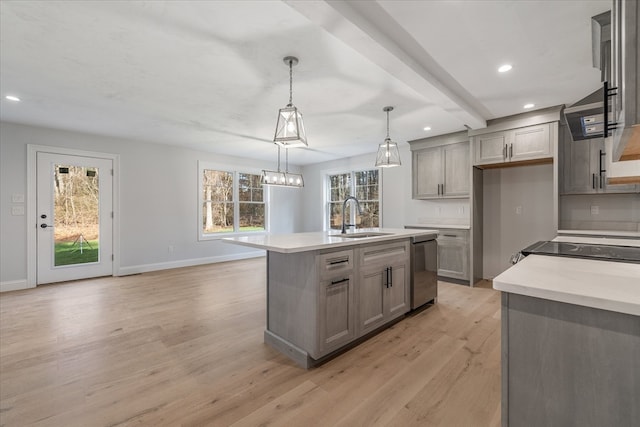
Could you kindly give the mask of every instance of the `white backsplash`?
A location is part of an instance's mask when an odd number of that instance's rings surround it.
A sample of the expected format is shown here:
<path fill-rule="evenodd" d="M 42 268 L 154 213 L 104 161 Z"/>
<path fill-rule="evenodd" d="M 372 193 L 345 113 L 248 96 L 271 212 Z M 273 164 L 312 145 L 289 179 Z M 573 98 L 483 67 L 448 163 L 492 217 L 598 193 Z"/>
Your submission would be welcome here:
<path fill-rule="evenodd" d="M 565 195 L 560 197 L 559 206 L 560 211 L 559 224 L 559 229 L 588 230 L 631 231 L 640 231 L 640 194 L 602 194 L 600 195 Z"/>
<path fill-rule="evenodd" d="M 456 199 L 454 200 L 412 200 L 410 204 L 410 209 L 408 209 L 407 224 L 431 224 L 454 225 L 470 225 L 469 203 L 468 199 Z"/>

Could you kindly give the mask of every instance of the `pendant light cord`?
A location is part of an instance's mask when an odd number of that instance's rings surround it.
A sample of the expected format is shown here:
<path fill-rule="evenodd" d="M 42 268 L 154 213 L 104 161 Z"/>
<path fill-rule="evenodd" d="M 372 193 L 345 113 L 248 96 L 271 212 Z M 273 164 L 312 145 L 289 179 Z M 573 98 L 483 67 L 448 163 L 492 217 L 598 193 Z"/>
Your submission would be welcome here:
<path fill-rule="evenodd" d="M 389 139 L 389 111 L 385 112 L 387 113 L 387 139 Z"/>
<path fill-rule="evenodd" d="M 289 106 L 292 106 L 292 66 L 293 60 L 290 59 L 289 61 L 290 77 L 290 93 L 289 102 Z"/>

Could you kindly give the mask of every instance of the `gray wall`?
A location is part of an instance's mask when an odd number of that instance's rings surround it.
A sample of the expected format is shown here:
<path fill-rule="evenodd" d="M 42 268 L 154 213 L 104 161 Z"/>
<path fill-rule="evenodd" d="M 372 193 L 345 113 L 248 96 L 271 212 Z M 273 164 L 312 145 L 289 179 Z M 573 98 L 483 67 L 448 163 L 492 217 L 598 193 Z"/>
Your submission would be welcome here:
<path fill-rule="evenodd" d="M 525 166 L 497 169 L 484 169 L 483 174 L 483 278 L 491 279 L 510 267 L 509 258 L 512 254 L 527 246 L 540 240 L 550 240 L 556 237 L 556 230 L 553 223 L 554 196 L 553 189 L 553 164 Z M 515 210 L 521 206 L 521 214 Z"/>
<path fill-rule="evenodd" d="M 26 280 L 27 274 L 27 216 L 12 216 L 10 207 L 18 205 L 12 201 L 12 194 L 24 194 L 27 206 L 27 144 L 32 144 L 118 154 L 120 158 L 120 265 L 117 274 L 126 274 L 222 260 L 256 254 L 255 250 L 216 241 L 198 241 L 197 208 L 198 160 L 219 163 L 222 167 L 259 169 L 272 166 L 265 162 L 196 151 L 165 145 L 36 127 L 3 122 L 0 126 L 0 243 L 0 285 Z M 293 189 L 273 188 L 270 195 L 271 201 L 270 223 L 272 233 L 286 233 L 300 231 L 302 224 L 300 218 L 301 192 Z M 174 251 L 169 254 L 168 245 L 174 246 Z"/>
<path fill-rule="evenodd" d="M 640 194 L 611 194 L 589 195 L 564 195 L 559 198 L 560 219 L 559 229 L 564 230 L 574 229 L 581 230 L 595 230 L 640 231 Z"/>

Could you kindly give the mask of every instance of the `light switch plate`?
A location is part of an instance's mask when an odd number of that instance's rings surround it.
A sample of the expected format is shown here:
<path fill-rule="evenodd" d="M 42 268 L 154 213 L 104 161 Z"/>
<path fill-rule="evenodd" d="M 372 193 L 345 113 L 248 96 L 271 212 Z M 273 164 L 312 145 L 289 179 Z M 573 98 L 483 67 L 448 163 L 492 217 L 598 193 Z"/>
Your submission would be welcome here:
<path fill-rule="evenodd" d="M 12 194 L 12 203 L 24 203 L 24 194 Z"/>
<path fill-rule="evenodd" d="M 522 213 L 522 206 L 517 206 L 515 209 L 515 211 L 517 215 L 521 215 Z"/>
<path fill-rule="evenodd" d="M 12 215 L 15 216 L 23 216 L 25 213 L 24 206 L 12 206 L 11 211 Z"/>
<path fill-rule="evenodd" d="M 595 205 L 593 206 L 591 206 L 591 215 L 598 215 L 599 213 L 599 206 Z"/>

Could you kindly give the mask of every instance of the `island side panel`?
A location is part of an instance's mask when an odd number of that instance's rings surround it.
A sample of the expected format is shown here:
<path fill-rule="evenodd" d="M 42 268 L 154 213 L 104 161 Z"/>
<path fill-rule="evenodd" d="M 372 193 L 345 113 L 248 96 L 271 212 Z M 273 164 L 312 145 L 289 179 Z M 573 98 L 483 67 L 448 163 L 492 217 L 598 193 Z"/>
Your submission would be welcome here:
<path fill-rule="evenodd" d="M 503 409 L 503 425 L 512 426 L 551 425 L 602 426 L 606 425 L 625 426 L 637 425 L 640 415 L 640 317 L 631 315 L 513 294 L 509 294 L 503 301 L 503 314 L 507 329 L 503 355 L 507 357 L 503 372 L 508 377 L 503 404 L 509 407 Z"/>
<path fill-rule="evenodd" d="M 315 252 L 283 253 L 268 251 L 268 266 L 267 289 L 268 296 L 267 307 L 268 331 L 299 348 L 313 353 L 316 349 L 317 311 L 317 268 Z"/>

